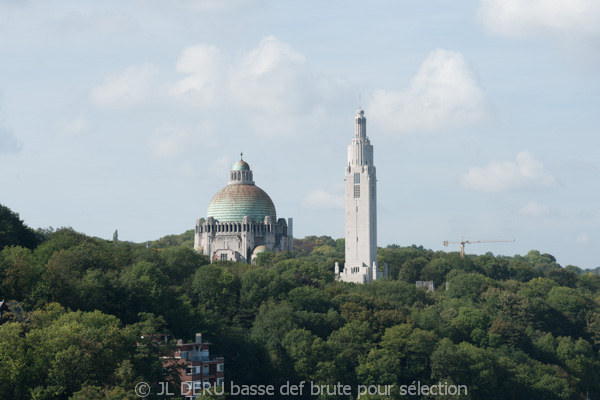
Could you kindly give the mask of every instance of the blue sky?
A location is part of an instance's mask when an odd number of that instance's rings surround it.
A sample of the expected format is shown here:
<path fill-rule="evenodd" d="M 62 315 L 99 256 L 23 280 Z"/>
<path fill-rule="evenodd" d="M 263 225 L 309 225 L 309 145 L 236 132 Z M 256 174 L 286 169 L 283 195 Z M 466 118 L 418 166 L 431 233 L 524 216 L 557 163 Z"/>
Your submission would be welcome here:
<path fill-rule="evenodd" d="M 379 244 L 419 245 L 441 251 L 443 241 L 513 239 L 517 242 L 468 245 L 468 253 L 523 254 L 532 249 L 553 254 L 561 265 L 600 266 L 595 249 L 600 237 L 599 183 L 600 4 L 595 0 L 348 1 L 188 0 L 74 1 L 0 0 L 0 201 L 17 212 L 31 227 L 66 226 L 108 240 L 117 228 L 121 239 L 141 242 L 193 228 L 196 219 L 204 216 L 211 197 L 228 181 L 228 171 L 241 152 L 253 168 L 256 183 L 273 198 L 279 217 L 294 217 L 295 237 L 314 234 L 343 237 L 343 183 L 346 149 L 352 137 L 355 111 L 361 105 L 368 120 L 367 132 L 374 146 L 378 180 Z"/>

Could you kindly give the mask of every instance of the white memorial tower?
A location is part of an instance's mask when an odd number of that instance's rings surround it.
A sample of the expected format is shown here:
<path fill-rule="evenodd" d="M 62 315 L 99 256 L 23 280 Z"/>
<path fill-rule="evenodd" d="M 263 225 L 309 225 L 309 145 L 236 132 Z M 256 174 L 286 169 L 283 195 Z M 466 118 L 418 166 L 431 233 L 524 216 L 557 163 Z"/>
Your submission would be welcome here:
<path fill-rule="evenodd" d="M 345 174 L 345 263 L 343 271 L 339 271 L 339 266 L 336 262 L 335 270 L 336 276 L 343 281 L 358 283 L 368 283 L 387 276 L 387 264 L 382 272 L 378 270 L 377 259 L 377 217 L 376 204 L 377 200 L 376 187 L 376 169 L 373 161 L 373 148 L 366 134 L 366 120 L 363 110 L 359 109 L 356 114 L 355 121 L 355 134 L 348 148 L 348 161 Z"/>

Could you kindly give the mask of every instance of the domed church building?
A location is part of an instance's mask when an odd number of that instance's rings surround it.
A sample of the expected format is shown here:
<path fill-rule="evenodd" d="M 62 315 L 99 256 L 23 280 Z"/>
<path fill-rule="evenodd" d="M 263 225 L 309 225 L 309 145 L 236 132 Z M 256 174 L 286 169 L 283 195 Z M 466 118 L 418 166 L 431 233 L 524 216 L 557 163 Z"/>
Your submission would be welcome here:
<path fill-rule="evenodd" d="M 277 219 L 275 205 L 267 193 L 254 184 L 252 171 L 248 163 L 241 159 L 233 165 L 228 184 L 214 195 L 208 207 L 206 218 L 197 219 L 195 230 L 195 250 L 209 256 L 211 261 L 224 260 L 253 263 L 258 253 L 268 251 L 272 252 L 293 251 L 293 225 L 292 218 L 288 218 L 287 224 L 284 218 Z"/>

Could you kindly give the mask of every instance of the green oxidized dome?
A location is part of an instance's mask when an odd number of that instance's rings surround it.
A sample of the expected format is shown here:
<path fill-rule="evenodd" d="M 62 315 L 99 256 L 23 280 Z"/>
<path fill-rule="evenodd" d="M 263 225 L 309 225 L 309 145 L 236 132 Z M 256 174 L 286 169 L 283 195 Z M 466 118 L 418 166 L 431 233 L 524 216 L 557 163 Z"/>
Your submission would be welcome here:
<path fill-rule="evenodd" d="M 242 160 L 238 161 L 233 165 L 232 171 L 249 171 L 250 169 L 249 164 Z"/>
<path fill-rule="evenodd" d="M 222 222 L 242 222 L 245 216 L 250 216 L 253 221 L 263 221 L 267 215 L 276 220 L 276 210 L 273 202 L 266 192 L 254 185 L 252 178 L 252 173 L 248 164 L 244 160 L 239 160 L 234 165 L 231 172 L 231 179 L 228 185 L 215 194 L 208 206 L 207 214 L 207 218 L 212 217 L 217 221 Z"/>
<path fill-rule="evenodd" d="M 213 217 L 216 221 L 223 222 L 242 222 L 244 216 L 250 216 L 253 221 L 262 221 L 267 216 L 272 216 L 276 221 L 276 212 L 274 204 L 268 194 L 258 187 L 254 185 L 246 184 L 232 184 L 225 187 L 215 194 L 210 203 L 207 212 L 207 217 Z"/>

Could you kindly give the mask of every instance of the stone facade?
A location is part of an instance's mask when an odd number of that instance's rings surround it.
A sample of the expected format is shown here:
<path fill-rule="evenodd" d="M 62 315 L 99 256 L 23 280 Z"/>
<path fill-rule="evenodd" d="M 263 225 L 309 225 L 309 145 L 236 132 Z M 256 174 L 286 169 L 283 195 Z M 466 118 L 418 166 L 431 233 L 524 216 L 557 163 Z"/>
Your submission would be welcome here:
<path fill-rule="evenodd" d="M 210 257 L 211 261 L 222 260 L 229 260 L 247 263 L 253 263 L 259 253 L 267 251 L 274 252 L 293 251 L 293 222 L 290 217 L 287 221 L 282 218 L 277 219 L 275 207 L 268 194 L 254 184 L 251 168 L 245 161 L 241 160 L 233 165 L 228 185 L 215 194 L 209 205 L 206 218 L 197 219 L 195 230 L 195 249 Z"/>
<path fill-rule="evenodd" d="M 366 119 L 364 115 L 364 111 L 359 109 L 355 118 L 355 134 L 348 148 L 348 163 L 345 170 L 345 264 L 342 272 L 336 262 L 335 270 L 336 276 L 343 281 L 358 283 L 369 283 L 387 275 L 387 266 L 384 267 L 384 271 L 379 271 L 377 263 L 377 189 L 376 170 L 373 157 L 373 148 L 366 134 Z"/>

